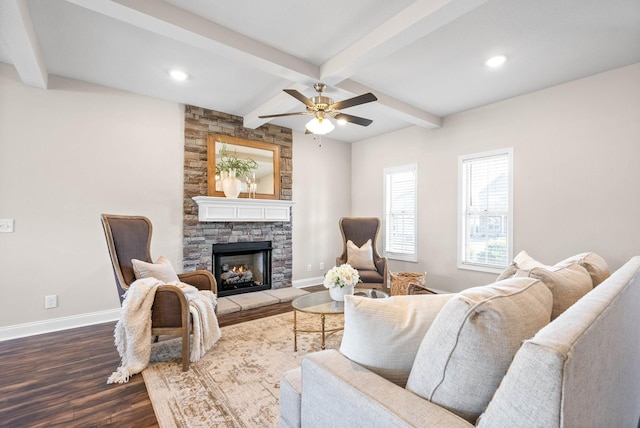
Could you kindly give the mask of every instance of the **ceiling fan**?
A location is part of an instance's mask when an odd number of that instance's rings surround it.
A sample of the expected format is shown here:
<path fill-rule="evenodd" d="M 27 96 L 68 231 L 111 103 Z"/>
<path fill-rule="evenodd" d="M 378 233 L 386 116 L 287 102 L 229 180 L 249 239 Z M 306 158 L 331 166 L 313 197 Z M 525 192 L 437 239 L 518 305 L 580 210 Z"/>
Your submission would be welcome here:
<path fill-rule="evenodd" d="M 285 92 L 297 99 L 306 105 L 306 111 L 302 112 L 287 113 L 259 116 L 259 118 L 270 118 L 299 115 L 313 114 L 314 118 L 306 125 L 307 130 L 306 133 L 321 134 L 325 134 L 332 131 L 335 127 L 328 118 L 333 118 L 339 122 L 346 122 L 364 126 L 370 125 L 373 121 L 368 119 L 343 113 L 339 110 L 375 101 L 377 97 L 371 93 L 368 93 L 341 101 L 335 103 L 331 98 L 321 95 L 326 88 L 326 85 L 322 83 L 315 83 L 314 88 L 318 95 L 310 98 L 305 97 L 303 94 L 296 90 L 290 89 L 284 89 Z"/>

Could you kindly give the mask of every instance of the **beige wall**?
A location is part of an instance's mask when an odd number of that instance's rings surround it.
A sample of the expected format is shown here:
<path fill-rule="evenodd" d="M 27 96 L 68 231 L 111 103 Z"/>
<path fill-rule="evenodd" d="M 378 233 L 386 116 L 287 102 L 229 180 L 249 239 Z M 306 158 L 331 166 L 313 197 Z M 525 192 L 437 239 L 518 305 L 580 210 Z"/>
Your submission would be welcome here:
<path fill-rule="evenodd" d="M 354 215 L 372 214 L 382 216 L 382 188 L 370 183 L 382 183 L 382 171 L 384 167 L 417 162 L 419 170 L 419 263 L 390 262 L 391 271 L 427 271 L 429 286 L 455 291 L 495 280 L 495 275 L 462 270 L 456 267 L 457 235 L 457 163 L 459 155 L 510 147 L 514 147 L 514 254 L 523 249 L 542 262 L 551 263 L 582 251 L 595 251 L 604 256 L 613 268 L 617 268 L 632 256 L 640 253 L 640 63 L 448 117 L 441 128 L 433 131 L 411 128 L 353 144 L 352 211 Z"/>
<path fill-rule="evenodd" d="M 293 274 L 294 286 L 314 285 L 319 283 L 328 269 L 335 265 L 335 260 L 342 252 L 342 240 L 338 225 L 339 217 L 350 215 L 351 193 L 351 145 L 325 137 L 314 140 L 313 136 L 294 132 L 293 169 L 293 200 L 295 204 L 293 208 Z M 311 264 L 311 273 L 307 270 Z M 320 270 L 320 263 L 325 265 Z"/>
<path fill-rule="evenodd" d="M 183 111 L 180 105 L 53 76 L 49 78 L 50 89 L 42 90 L 21 84 L 12 67 L 0 64 L 0 218 L 15 218 L 15 233 L 0 233 L 0 301 L 4 303 L 0 316 L 0 327 L 110 310 L 119 305 L 100 220 L 100 213 L 141 214 L 148 216 L 154 224 L 153 257 L 165 255 L 177 266 L 181 265 L 183 131 Z M 59 306 L 54 309 L 44 309 L 44 295 L 58 294 Z"/>

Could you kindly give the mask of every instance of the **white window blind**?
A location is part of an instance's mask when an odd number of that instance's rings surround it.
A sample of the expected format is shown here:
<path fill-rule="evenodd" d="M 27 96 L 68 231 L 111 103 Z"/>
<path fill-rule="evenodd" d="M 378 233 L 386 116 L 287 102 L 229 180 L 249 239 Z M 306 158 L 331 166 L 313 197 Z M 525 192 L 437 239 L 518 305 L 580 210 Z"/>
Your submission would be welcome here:
<path fill-rule="evenodd" d="M 417 247 L 416 243 L 417 227 L 417 164 L 402 166 L 384 169 L 385 189 L 385 256 L 392 259 L 412 261 L 417 261 Z"/>
<path fill-rule="evenodd" d="M 461 156 L 459 160 L 460 185 L 459 200 L 459 267 L 493 272 L 505 268 L 511 260 L 512 244 L 512 148 L 500 151 L 483 153 L 473 155 Z"/>

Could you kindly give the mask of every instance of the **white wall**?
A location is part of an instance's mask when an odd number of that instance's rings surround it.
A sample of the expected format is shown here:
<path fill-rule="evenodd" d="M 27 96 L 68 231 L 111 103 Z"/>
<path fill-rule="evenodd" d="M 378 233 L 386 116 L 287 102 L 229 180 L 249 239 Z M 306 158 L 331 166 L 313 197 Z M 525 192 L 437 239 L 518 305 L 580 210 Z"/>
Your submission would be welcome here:
<path fill-rule="evenodd" d="M 316 285 L 320 283 L 325 272 L 335 264 L 335 259 L 341 254 L 343 246 L 338 224 L 340 217 L 350 215 L 351 193 L 351 145 L 325 137 L 315 137 L 294 131 L 293 166 L 293 200 L 295 204 L 293 208 L 293 278 L 294 286 Z M 311 272 L 308 271 L 308 265 L 312 265 Z M 325 265 L 320 270 L 320 263 Z"/>
<path fill-rule="evenodd" d="M 614 270 L 640 251 L 640 63 L 459 114 L 446 119 L 442 128 L 433 131 L 411 128 L 353 144 L 352 211 L 354 215 L 382 215 L 382 171 L 384 167 L 417 162 L 419 169 L 419 263 L 390 262 L 391 271 L 428 271 L 428 284 L 435 288 L 455 291 L 493 281 L 494 275 L 457 269 L 457 163 L 459 155 L 510 147 L 514 147 L 514 254 L 523 249 L 540 261 L 551 264 L 579 252 L 594 251 L 602 255 Z"/>
<path fill-rule="evenodd" d="M 44 90 L 22 85 L 11 66 L 0 63 L 0 218 L 15 219 L 15 233 L 0 233 L 0 301 L 4 303 L 0 316 L 0 327 L 117 309 L 119 304 L 100 219 L 100 213 L 139 214 L 148 216 L 154 224 L 152 256 L 166 255 L 176 266 L 181 266 L 183 133 L 184 110 L 180 105 L 53 76 L 49 78 L 50 89 Z M 44 310 L 44 295 L 58 294 L 59 307 Z"/>

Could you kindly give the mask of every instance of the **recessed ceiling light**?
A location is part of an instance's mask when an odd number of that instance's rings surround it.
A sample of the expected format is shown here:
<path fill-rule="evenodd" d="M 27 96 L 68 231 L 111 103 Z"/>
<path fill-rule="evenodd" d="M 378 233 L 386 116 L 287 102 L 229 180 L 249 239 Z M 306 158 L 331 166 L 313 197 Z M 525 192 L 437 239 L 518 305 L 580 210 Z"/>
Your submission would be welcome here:
<path fill-rule="evenodd" d="M 180 70 L 173 69 L 175 70 L 169 70 L 169 74 L 174 80 L 179 81 L 183 81 L 187 79 L 188 78 L 188 74 Z"/>
<path fill-rule="evenodd" d="M 491 68 L 495 68 L 500 66 L 504 64 L 507 60 L 507 56 L 505 55 L 497 55 L 492 57 L 485 61 L 485 65 Z"/>

